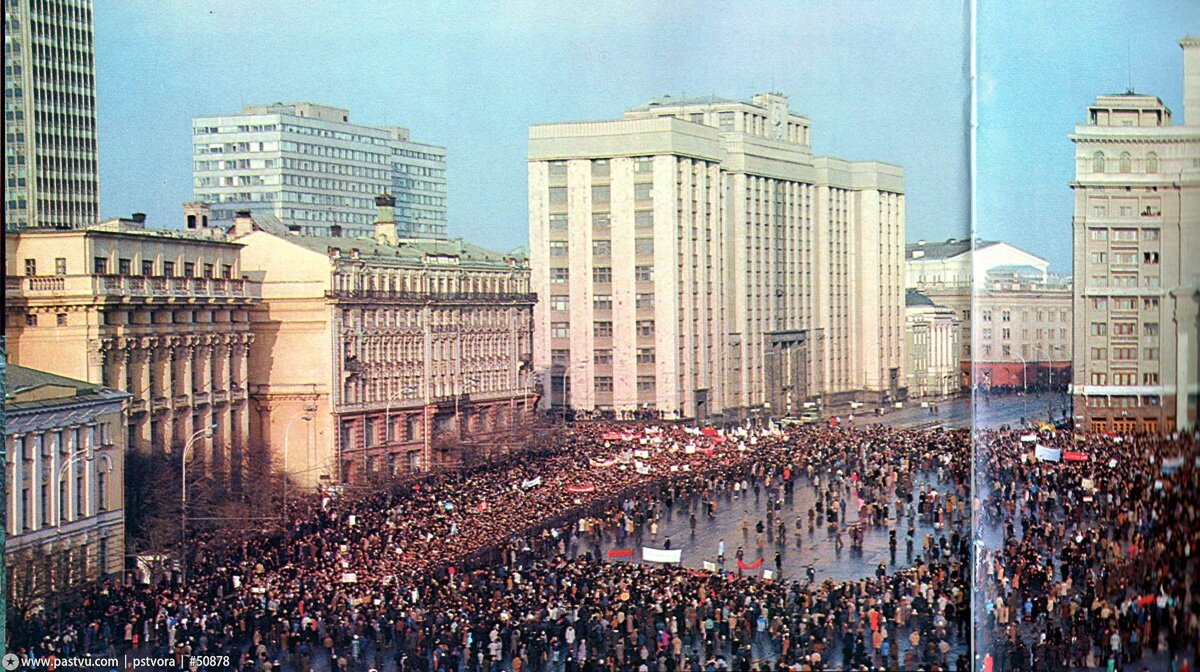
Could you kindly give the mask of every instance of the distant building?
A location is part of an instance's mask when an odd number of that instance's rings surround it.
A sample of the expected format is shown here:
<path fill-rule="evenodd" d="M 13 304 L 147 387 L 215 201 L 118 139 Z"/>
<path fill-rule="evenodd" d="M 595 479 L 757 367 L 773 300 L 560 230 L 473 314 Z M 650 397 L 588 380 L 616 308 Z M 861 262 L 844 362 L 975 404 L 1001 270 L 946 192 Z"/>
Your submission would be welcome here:
<path fill-rule="evenodd" d="M 255 445 L 270 445 L 275 466 L 303 486 L 362 481 L 429 469 L 448 460 L 470 459 L 514 440 L 514 428 L 526 427 L 538 401 L 531 387 L 532 313 L 535 297 L 530 293 L 528 261 L 522 253 L 498 254 L 461 241 L 399 238 L 390 196 L 380 196 L 374 236 L 294 236 L 277 224 L 264 225 L 248 215 L 239 216 L 232 233 L 243 246 L 241 258 L 245 271 L 263 283 L 263 301 L 251 317 L 258 344 L 249 367 L 255 408 L 250 427 Z"/>
<path fill-rule="evenodd" d="M 906 275 L 908 286 L 954 312 L 959 328 L 961 385 L 1008 386 L 1009 369 L 1017 367 L 1020 379 L 1016 385 L 1020 388 L 1026 379 L 1049 386 L 1052 377 L 1057 376 L 1054 386 L 1065 386 L 1069 380 L 1070 340 L 1070 280 L 1050 273 L 1047 260 L 1002 241 L 976 240 L 973 249 L 970 239 L 952 239 L 943 241 L 906 244 Z M 993 315 L 1013 317 L 1015 309 L 1018 318 L 1028 317 L 1027 323 L 996 325 L 988 323 Z M 1017 309 L 1028 299 L 1039 307 L 1033 311 Z M 1019 357 L 1025 357 L 1031 368 L 1020 372 Z"/>
<path fill-rule="evenodd" d="M 951 308 L 936 305 L 930 298 L 915 290 L 906 291 L 906 370 L 908 378 L 906 382 L 910 398 L 935 397 L 956 394 L 961 386 L 960 320 Z"/>
<path fill-rule="evenodd" d="M 398 127 L 372 127 L 349 123 L 349 110 L 303 102 L 245 106 L 241 114 L 197 117 L 193 121 L 194 199 L 211 204 L 214 226 L 229 226 L 239 210 L 270 214 L 305 235 L 330 235 L 336 226 L 349 236 L 372 235 L 375 194 L 388 192 L 397 199 L 397 228 L 402 237 L 446 238 L 446 148 L 413 141 L 407 129 Z"/>
<path fill-rule="evenodd" d="M 1184 54 L 1184 125 L 1173 125 L 1171 112 L 1158 97 L 1131 93 L 1099 96 L 1087 109 L 1087 120 L 1069 136 L 1075 147 L 1074 214 L 1073 218 L 1075 286 L 1074 375 L 1072 388 L 1076 420 L 1081 426 L 1099 431 L 1132 432 L 1165 432 L 1194 427 L 1200 384 L 1200 355 L 1197 323 L 1200 304 L 1200 37 L 1188 37 L 1180 41 Z"/>
<path fill-rule="evenodd" d="M 82 381 L 11 364 L 5 367 L 6 386 L 5 397 L 7 460 L 5 477 L 7 482 L 5 560 L 8 572 L 8 606 L 23 611 L 50 592 L 59 591 L 71 585 L 119 573 L 124 569 L 124 487 L 125 427 L 123 404 L 131 395 Z"/>
<path fill-rule="evenodd" d="M 93 225 L 98 221 L 99 201 L 96 132 L 96 108 L 92 0 L 5 0 L 4 107 L 5 155 L 4 223 L 6 228 L 68 228 Z"/>
<path fill-rule="evenodd" d="M 535 362 L 550 407 L 611 414 L 652 413 L 671 418 L 743 417 L 758 413 L 780 415 L 798 413 L 804 402 L 896 399 L 903 396 L 903 310 L 904 170 L 877 162 L 852 162 L 811 154 L 809 119 L 790 112 L 786 96 L 760 93 L 752 101 L 660 99 L 626 112 L 621 120 L 535 125 L 529 129 L 529 212 L 533 284 L 540 300 L 536 308 Z"/>
<path fill-rule="evenodd" d="M 10 362 L 130 393 L 127 446 L 146 455 L 181 449 L 192 433 L 216 423 L 213 439 L 194 445 L 199 465 L 232 486 L 243 484 L 255 457 L 248 442 L 247 366 L 251 341 L 249 310 L 258 300 L 258 284 L 243 277 L 238 245 L 221 239 L 221 232 L 200 231 L 189 234 L 145 229 L 144 215 L 112 220 L 88 228 L 63 231 L 31 229 L 5 235 L 5 309 Z"/>

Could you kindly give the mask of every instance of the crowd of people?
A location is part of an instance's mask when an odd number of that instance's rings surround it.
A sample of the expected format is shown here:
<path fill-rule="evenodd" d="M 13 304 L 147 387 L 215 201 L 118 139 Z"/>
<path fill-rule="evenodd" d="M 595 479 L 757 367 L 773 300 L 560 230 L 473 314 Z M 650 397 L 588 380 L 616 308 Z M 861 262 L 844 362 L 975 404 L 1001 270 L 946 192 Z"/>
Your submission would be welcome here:
<path fill-rule="evenodd" d="M 60 633 L 53 617 L 24 625 L 24 641 L 11 639 L 9 648 L 37 656 L 147 652 L 166 655 L 220 656 L 241 669 L 369 668 L 428 671 L 639 672 L 787 666 L 803 669 L 927 666 L 931 669 L 963 669 L 969 610 L 969 441 L 967 433 L 838 427 L 707 432 L 689 428 L 580 423 L 537 454 L 477 471 L 355 497 L 316 495 L 292 503 L 288 530 L 236 539 L 213 533 L 191 539 L 188 580 L 145 585 L 127 580 L 95 586 L 65 615 Z M 783 497 L 795 487 L 814 487 L 830 534 L 847 530 L 846 500 L 857 502 L 858 526 L 883 526 L 895 531 L 919 517 L 938 531 L 914 552 L 911 537 L 905 563 L 852 581 L 820 580 L 812 573 L 784 581 L 680 567 L 602 562 L 585 543 L 607 535 L 638 533 L 665 507 L 685 505 L 690 515 L 713 515 L 749 486 Z M 915 486 L 918 476 L 938 484 L 939 490 Z"/>
<path fill-rule="evenodd" d="M 1194 584 L 1200 540 L 1197 457 L 1199 444 L 1194 436 L 1165 437 L 1008 431 L 981 434 L 978 445 L 977 522 L 983 537 L 976 568 L 977 616 L 980 632 L 975 648 L 986 670 L 1126 669 L 1188 669 L 1197 659 L 1200 636 L 1200 605 Z"/>

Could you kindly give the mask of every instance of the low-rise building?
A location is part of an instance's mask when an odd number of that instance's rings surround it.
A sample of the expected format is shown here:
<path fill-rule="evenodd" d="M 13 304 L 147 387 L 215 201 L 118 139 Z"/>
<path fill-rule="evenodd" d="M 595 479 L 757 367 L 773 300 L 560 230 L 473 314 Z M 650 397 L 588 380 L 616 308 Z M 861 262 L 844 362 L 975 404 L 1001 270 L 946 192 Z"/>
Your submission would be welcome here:
<path fill-rule="evenodd" d="M 124 492 L 125 418 L 123 405 L 132 395 L 83 381 L 10 364 L 5 367 L 5 396 L 7 459 L 5 478 L 7 482 L 5 560 L 8 573 L 8 605 L 20 614 L 36 608 L 45 597 L 70 585 L 122 572 L 124 565 Z"/>
<path fill-rule="evenodd" d="M 908 374 L 907 386 L 910 398 L 919 398 L 943 396 L 955 394 L 960 390 L 960 320 L 953 309 L 935 304 L 930 298 L 915 290 L 906 291 L 906 370 Z"/>
<path fill-rule="evenodd" d="M 500 254 L 457 240 L 402 239 L 397 236 L 393 198 L 379 196 L 376 237 L 303 236 L 255 219 L 248 211 L 238 215 L 231 233 L 242 246 L 242 267 L 263 286 L 263 300 L 251 316 L 257 344 L 248 367 L 255 412 L 249 424 L 255 445 L 270 445 L 275 466 L 304 487 L 428 469 L 454 457 L 451 448 L 479 453 L 513 439 L 511 430 L 533 416 L 536 404 L 531 378 L 533 296 L 530 292 L 529 265 L 524 253 Z"/>
<path fill-rule="evenodd" d="M 146 229 L 143 214 L 129 219 L 112 220 L 93 227 L 67 230 L 29 229 L 6 233 L 6 318 L 9 360 L 15 364 L 129 392 L 127 442 L 130 449 L 148 455 L 179 450 L 195 432 L 216 424 L 213 440 L 196 443 L 196 467 L 217 476 L 217 481 L 239 489 L 257 458 L 248 440 L 247 368 L 251 341 L 249 308 L 257 302 L 258 286 L 242 276 L 238 245 L 207 231 L 185 233 Z"/>

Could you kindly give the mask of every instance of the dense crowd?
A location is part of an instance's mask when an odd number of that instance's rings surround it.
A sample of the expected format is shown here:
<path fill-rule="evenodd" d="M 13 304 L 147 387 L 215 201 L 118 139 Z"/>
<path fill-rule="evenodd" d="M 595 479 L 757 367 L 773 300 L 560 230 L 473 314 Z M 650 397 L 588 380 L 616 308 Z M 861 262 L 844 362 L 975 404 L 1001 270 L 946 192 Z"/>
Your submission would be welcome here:
<path fill-rule="evenodd" d="M 574 672 L 578 671 L 667 672 L 781 665 L 810 670 L 838 665 L 966 669 L 960 655 L 969 618 L 968 441 L 966 433 L 834 428 L 775 431 L 738 429 L 711 435 L 690 428 L 579 424 L 537 456 L 435 481 L 358 497 L 309 496 L 291 506 L 289 530 L 234 540 L 215 535 L 193 539 L 188 582 L 144 585 L 118 581 L 91 589 L 66 616 L 64 633 L 53 632 L 53 619 L 29 625 L 30 641 L 9 643 L 30 653 L 97 653 L 222 654 L 244 669 L 308 669 L 319 660 L 338 667 L 381 669 L 387 654 L 401 670 Z M 846 582 L 818 581 L 814 575 L 776 582 L 685 568 L 599 562 L 577 542 L 631 533 L 655 522 L 661 510 L 683 505 L 691 515 L 709 515 L 749 486 L 784 498 L 796 487 L 814 487 L 830 534 L 846 530 L 846 500 L 857 503 L 859 525 L 891 528 L 895 555 L 895 532 L 918 518 L 936 529 L 914 553 L 910 539 L 904 568 Z M 938 485 L 936 490 L 916 483 L 919 476 Z"/>
<path fill-rule="evenodd" d="M 985 670 L 1125 669 L 1183 669 L 1195 663 L 1200 635 L 1200 607 L 1194 583 L 1200 540 L 1197 455 L 1198 443 L 1194 437 L 1118 437 L 1091 434 L 1002 432 L 982 434 L 978 446 L 980 508 L 978 515 L 984 543 L 977 557 L 977 617 L 982 632 L 976 646 Z"/>

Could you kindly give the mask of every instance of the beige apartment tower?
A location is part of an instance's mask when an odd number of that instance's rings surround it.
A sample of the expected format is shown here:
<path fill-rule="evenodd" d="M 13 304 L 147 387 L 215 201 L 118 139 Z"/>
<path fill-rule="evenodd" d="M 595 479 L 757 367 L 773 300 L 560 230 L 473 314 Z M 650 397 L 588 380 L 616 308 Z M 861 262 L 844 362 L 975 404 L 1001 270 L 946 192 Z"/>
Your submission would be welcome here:
<path fill-rule="evenodd" d="M 639 412 L 670 418 L 793 414 L 809 400 L 896 399 L 903 396 L 904 256 L 904 181 L 902 168 L 874 162 L 852 162 L 811 155 L 809 120 L 790 111 L 786 96 L 761 93 L 751 101 L 662 99 L 628 111 L 621 120 L 535 125 L 529 133 L 529 204 L 532 278 L 539 300 L 535 310 L 534 365 L 548 406 L 623 415 Z"/>
<path fill-rule="evenodd" d="M 1184 52 L 1184 126 L 1173 125 L 1171 112 L 1158 97 L 1131 93 L 1099 96 L 1087 111 L 1087 119 L 1070 137 L 1076 149 L 1076 178 L 1071 184 L 1074 194 L 1074 414 L 1079 426 L 1093 430 L 1122 432 L 1168 432 L 1195 426 L 1200 369 L 1197 334 L 1200 275 L 1200 38 L 1190 37 L 1179 42 Z"/>

